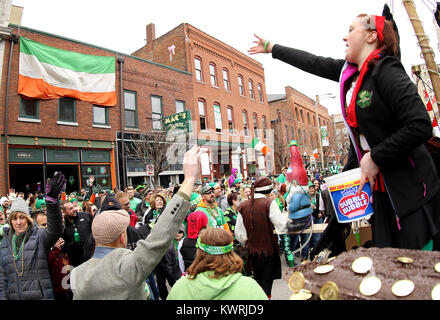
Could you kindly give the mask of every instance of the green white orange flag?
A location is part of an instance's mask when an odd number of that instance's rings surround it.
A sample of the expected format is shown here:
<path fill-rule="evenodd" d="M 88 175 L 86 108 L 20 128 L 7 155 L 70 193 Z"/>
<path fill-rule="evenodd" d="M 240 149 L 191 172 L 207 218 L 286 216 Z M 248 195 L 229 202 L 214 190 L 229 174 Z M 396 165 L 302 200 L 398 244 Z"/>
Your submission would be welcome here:
<path fill-rule="evenodd" d="M 265 156 L 266 156 L 270 149 L 262 142 L 257 138 L 254 138 L 251 143 L 251 147 L 258 151 L 262 152 L 264 155 Z"/>
<path fill-rule="evenodd" d="M 115 75 L 115 57 L 89 55 L 63 50 L 30 40 L 24 37 L 20 37 L 19 79 L 18 82 L 18 93 L 30 98 L 41 99 L 53 99 L 63 97 L 70 97 L 104 106 L 116 106 Z"/>

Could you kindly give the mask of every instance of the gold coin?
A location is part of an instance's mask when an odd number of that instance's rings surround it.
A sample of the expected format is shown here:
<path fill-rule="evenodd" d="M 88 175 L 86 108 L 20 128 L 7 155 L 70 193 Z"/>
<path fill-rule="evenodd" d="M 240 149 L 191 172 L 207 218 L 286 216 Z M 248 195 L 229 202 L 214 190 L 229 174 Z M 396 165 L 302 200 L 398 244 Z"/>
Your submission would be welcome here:
<path fill-rule="evenodd" d="M 305 280 L 304 275 L 300 272 L 295 272 L 289 277 L 288 284 L 289 288 L 293 293 L 297 293 L 301 291 L 301 289 L 303 289 L 305 285 Z"/>
<path fill-rule="evenodd" d="M 404 297 L 407 296 L 413 292 L 414 288 L 414 283 L 410 280 L 400 280 L 396 282 L 395 282 L 392 287 L 392 293 L 396 296 L 400 297 Z"/>
<path fill-rule="evenodd" d="M 440 273 L 440 262 L 438 263 L 434 266 L 434 268 L 436 272 Z"/>
<path fill-rule="evenodd" d="M 339 295 L 339 291 L 338 287 L 335 282 L 329 281 L 325 283 L 324 283 L 320 290 L 320 291 L 319 295 L 321 300 L 337 300 Z"/>
<path fill-rule="evenodd" d="M 407 257 L 398 257 L 397 260 L 402 263 L 406 264 L 410 264 L 414 262 L 415 261 L 411 258 Z"/>
<path fill-rule="evenodd" d="M 314 272 L 318 274 L 324 274 L 329 272 L 333 270 L 335 266 L 331 265 L 325 264 L 327 265 L 318 266 L 318 267 L 314 269 Z"/>
<path fill-rule="evenodd" d="M 367 296 L 371 296 L 377 293 L 380 289 L 382 284 L 380 279 L 374 276 L 370 276 L 363 279 L 359 286 L 359 290 L 363 295 Z"/>
<path fill-rule="evenodd" d="M 431 294 L 432 300 L 440 300 L 440 283 L 436 284 L 432 290 Z"/>
<path fill-rule="evenodd" d="M 355 273 L 362 274 L 367 273 L 372 268 L 373 264 L 373 262 L 371 258 L 367 257 L 360 257 L 356 259 L 355 259 L 352 264 L 352 269 Z"/>
<path fill-rule="evenodd" d="M 297 293 L 291 295 L 290 300 L 307 300 L 311 298 L 312 297 L 312 293 L 310 291 L 303 289 Z"/>

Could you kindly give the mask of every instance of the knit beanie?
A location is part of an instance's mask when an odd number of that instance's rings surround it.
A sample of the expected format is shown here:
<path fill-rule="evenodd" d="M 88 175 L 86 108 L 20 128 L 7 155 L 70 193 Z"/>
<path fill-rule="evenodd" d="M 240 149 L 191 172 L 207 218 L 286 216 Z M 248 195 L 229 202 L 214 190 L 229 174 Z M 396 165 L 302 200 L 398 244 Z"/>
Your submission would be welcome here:
<path fill-rule="evenodd" d="M 29 216 L 30 216 L 29 209 L 29 207 L 25 201 L 20 197 L 18 197 L 12 204 L 10 210 L 11 210 L 10 214 L 14 213 L 15 212 L 20 212 L 24 213 Z"/>
<path fill-rule="evenodd" d="M 197 193 L 195 193 L 193 192 L 191 196 L 191 206 L 197 205 L 202 199 L 201 195 Z"/>
<path fill-rule="evenodd" d="M 109 244 L 113 242 L 118 239 L 123 232 L 126 231 L 128 226 L 130 222 L 130 217 L 128 213 L 124 210 L 106 210 L 108 211 L 103 211 L 93 219 L 92 226 L 92 233 L 97 245 L 102 245 Z"/>
<path fill-rule="evenodd" d="M 2 206 L 5 201 L 9 201 L 7 197 L 2 197 L 0 200 L 0 206 Z"/>
<path fill-rule="evenodd" d="M 200 211 L 195 211 L 190 214 L 187 219 L 188 224 L 187 225 L 188 229 L 188 233 L 187 237 L 191 239 L 197 239 L 199 231 L 208 224 L 208 220 L 207 216 L 204 212 Z"/>

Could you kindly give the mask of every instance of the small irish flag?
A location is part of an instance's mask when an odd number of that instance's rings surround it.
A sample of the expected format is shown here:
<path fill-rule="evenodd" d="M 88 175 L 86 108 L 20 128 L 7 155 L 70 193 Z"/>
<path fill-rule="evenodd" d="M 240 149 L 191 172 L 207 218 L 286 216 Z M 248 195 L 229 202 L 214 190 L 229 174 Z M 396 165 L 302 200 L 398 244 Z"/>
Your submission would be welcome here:
<path fill-rule="evenodd" d="M 264 155 L 265 156 L 266 156 L 270 149 L 262 142 L 257 138 L 254 138 L 251 143 L 251 147 L 258 151 L 262 152 Z"/>
<path fill-rule="evenodd" d="M 313 155 L 316 160 L 319 156 L 318 149 L 314 149 L 313 151 Z"/>
<path fill-rule="evenodd" d="M 18 93 L 31 98 L 40 99 L 53 99 L 63 97 L 70 97 L 104 106 L 116 106 L 115 74 L 115 57 L 89 55 L 63 50 L 30 40 L 24 37 L 20 37 L 19 77 L 18 82 Z"/>

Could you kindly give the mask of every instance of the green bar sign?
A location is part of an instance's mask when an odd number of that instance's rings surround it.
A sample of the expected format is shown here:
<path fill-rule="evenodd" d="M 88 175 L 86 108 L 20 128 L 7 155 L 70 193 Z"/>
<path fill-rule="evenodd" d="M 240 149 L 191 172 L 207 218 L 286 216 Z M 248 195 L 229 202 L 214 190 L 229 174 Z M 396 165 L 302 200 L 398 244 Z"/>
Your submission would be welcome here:
<path fill-rule="evenodd" d="M 165 130 L 167 131 L 172 130 L 182 130 L 186 133 L 191 132 L 191 113 L 188 109 L 187 111 L 181 112 L 170 116 L 164 117 Z"/>

